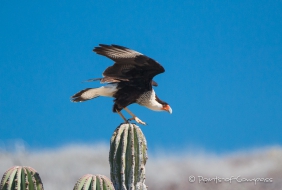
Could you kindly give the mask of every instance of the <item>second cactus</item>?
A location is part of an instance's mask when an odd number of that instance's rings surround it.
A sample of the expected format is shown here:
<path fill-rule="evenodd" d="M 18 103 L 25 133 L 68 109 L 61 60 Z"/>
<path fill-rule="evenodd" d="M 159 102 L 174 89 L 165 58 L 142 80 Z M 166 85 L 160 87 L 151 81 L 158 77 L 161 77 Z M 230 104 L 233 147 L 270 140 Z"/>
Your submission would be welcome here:
<path fill-rule="evenodd" d="M 0 190 L 44 190 L 43 185 L 41 179 L 39 175 L 33 168 L 25 166 L 14 166 L 6 171 L 3 176 L 0 186 Z"/>
<path fill-rule="evenodd" d="M 114 188 L 111 181 L 106 177 L 102 175 L 97 175 L 87 174 L 83 176 L 82 176 L 77 182 L 74 187 L 73 190 L 114 190 Z"/>
<path fill-rule="evenodd" d="M 113 183 L 116 190 L 127 190 L 131 189 L 140 190 L 146 190 L 145 179 L 145 166 L 147 159 L 147 145 L 145 137 L 139 127 L 134 124 L 122 124 L 117 128 L 112 136 L 109 156 L 109 160 L 111 169 L 111 179 Z"/>

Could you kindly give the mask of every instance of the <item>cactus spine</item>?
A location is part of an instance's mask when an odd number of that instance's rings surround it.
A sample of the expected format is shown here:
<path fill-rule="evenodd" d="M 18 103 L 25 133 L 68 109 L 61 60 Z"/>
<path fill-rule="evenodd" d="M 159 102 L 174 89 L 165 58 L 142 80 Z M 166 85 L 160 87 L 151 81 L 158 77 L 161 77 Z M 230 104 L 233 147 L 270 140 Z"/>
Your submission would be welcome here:
<path fill-rule="evenodd" d="M 98 175 L 86 174 L 79 179 L 75 185 L 73 190 L 97 190 L 95 189 L 104 190 L 114 190 L 114 188 L 112 182 L 106 177 L 102 175 Z"/>
<path fill-rule="evenodd" d="M 3 176 L 0 186 L 0 190 L 44 190 L 43 185 L 41 179 L 39 175 L 33 168 L 24 166 L 14 166 L 6 171 Z"/>
<path fill-rule="evenodd" d="M 110 144 L 110 148 L 109 159 L 111 170 L 111 179 L 113 183 L 116 190 L 146 190 L 145 179 L 145 166 L 147 158 L 147 145 L 145 137 L 139 127 L 134 124 L 128 124 L 122 124 L 117 128 L 112 136 Z"/>

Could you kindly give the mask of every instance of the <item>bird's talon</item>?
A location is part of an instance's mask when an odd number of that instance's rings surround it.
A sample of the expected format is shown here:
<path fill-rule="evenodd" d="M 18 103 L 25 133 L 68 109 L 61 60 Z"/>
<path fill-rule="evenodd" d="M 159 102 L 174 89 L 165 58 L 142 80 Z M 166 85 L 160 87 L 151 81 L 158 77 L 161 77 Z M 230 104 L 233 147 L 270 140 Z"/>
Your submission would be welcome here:
<path fill-rule="evenodd" d="M 142 124 L 143 125 L 148 125 L 146 123 L 141 120 L 137 117 L 134 117 L 129 119 L 128 118 L 127 122 L 132 122 L 130 121 L 134 120 L 138 123 Z"/>
<path fill-rule="evenodd" d="M 133 117 L 135 118 L 130 118 L 136 121 L 138 123 L 143 124 L 141 125 L 146 125 L 146 123 L 141 120 L 137 117 Z"/>

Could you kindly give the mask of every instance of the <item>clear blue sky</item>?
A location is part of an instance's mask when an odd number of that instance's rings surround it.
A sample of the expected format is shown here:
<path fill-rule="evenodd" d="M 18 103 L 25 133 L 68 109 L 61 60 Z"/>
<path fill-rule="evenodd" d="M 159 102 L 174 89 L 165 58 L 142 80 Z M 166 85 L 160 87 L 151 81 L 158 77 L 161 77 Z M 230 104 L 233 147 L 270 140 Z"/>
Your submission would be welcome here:
<path fill-rule="evenodd" d="M 114 130 L 122 121 L 118 115 L 112 113 L 112 100 L 108 98 L 99 98 L 83 103 L 71 103 L 69 99 L 76 92 L 88 87 L 98 87 L 100 83 L 80 83 L 86 79 L 100 77 L 104 69 L 112 64 L 111 60 L 93 53 L 92 49 L 100 43 L 122 45 L 136 50 L 160 62 L 167 71 L 155 78 L 159 85 L 155 90 L 160 98 L 169 103 L 173 109 L 173 114 L 155 112 L 136 105 L 130 106 L 131 110 L 150 126 L 141 126 L 151 150 L 157 147 L 170 148 L 201 147 L 208 150 L 221 152 L 276 145 L 282 145 L 282 1 L 202 1 L 62 1 L 56 2 L 44 1 L 2 1 L 0 8 L 0 99 L 0 143 L 5 144 L 16 139 L 22 139 L 31 147 L 54 147 L 76 142 L 89 143 L 104 141 L 108 142 Z"/>

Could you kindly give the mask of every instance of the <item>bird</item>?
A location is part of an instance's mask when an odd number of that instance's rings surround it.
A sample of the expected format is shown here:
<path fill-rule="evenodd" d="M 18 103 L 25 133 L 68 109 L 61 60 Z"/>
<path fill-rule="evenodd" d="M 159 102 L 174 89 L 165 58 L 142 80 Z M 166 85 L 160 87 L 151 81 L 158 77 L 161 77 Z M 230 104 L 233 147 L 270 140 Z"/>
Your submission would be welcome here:
<path fill-rule="evenodd" d="M 96 98 L 101 96 L 114 98 L 113 112 L 119 114 L 126 123 L 133 120 L 140 124 L 147 125 L 127 108 L 128 106 L 134 103 L 144 106 L 154 111 L 166 111 L 172 114 L 172 109 L 168 103 L 160 99 L 156 94 L 152 86 L 159 86 L 153 79 L 158 74 L 165 72 L 163 66 L 153 59 L 134 50 L 118 45 L 111 45 L 99 44 L 99 46 L 94 48 L 93 50 L 96 54 L 104 56 L 114 61 L 113 65 L 106 68 L 102 75 L 102 78 L 96 78 L 87 80 L 87 82 L 98 81 L 104 85 L 98 88 L 86 88 L 71 96 L 71 102 L 82 102 Z M 133 117 L 127 120 L 121 112 L 123 109 L 129 113 Z"/>

